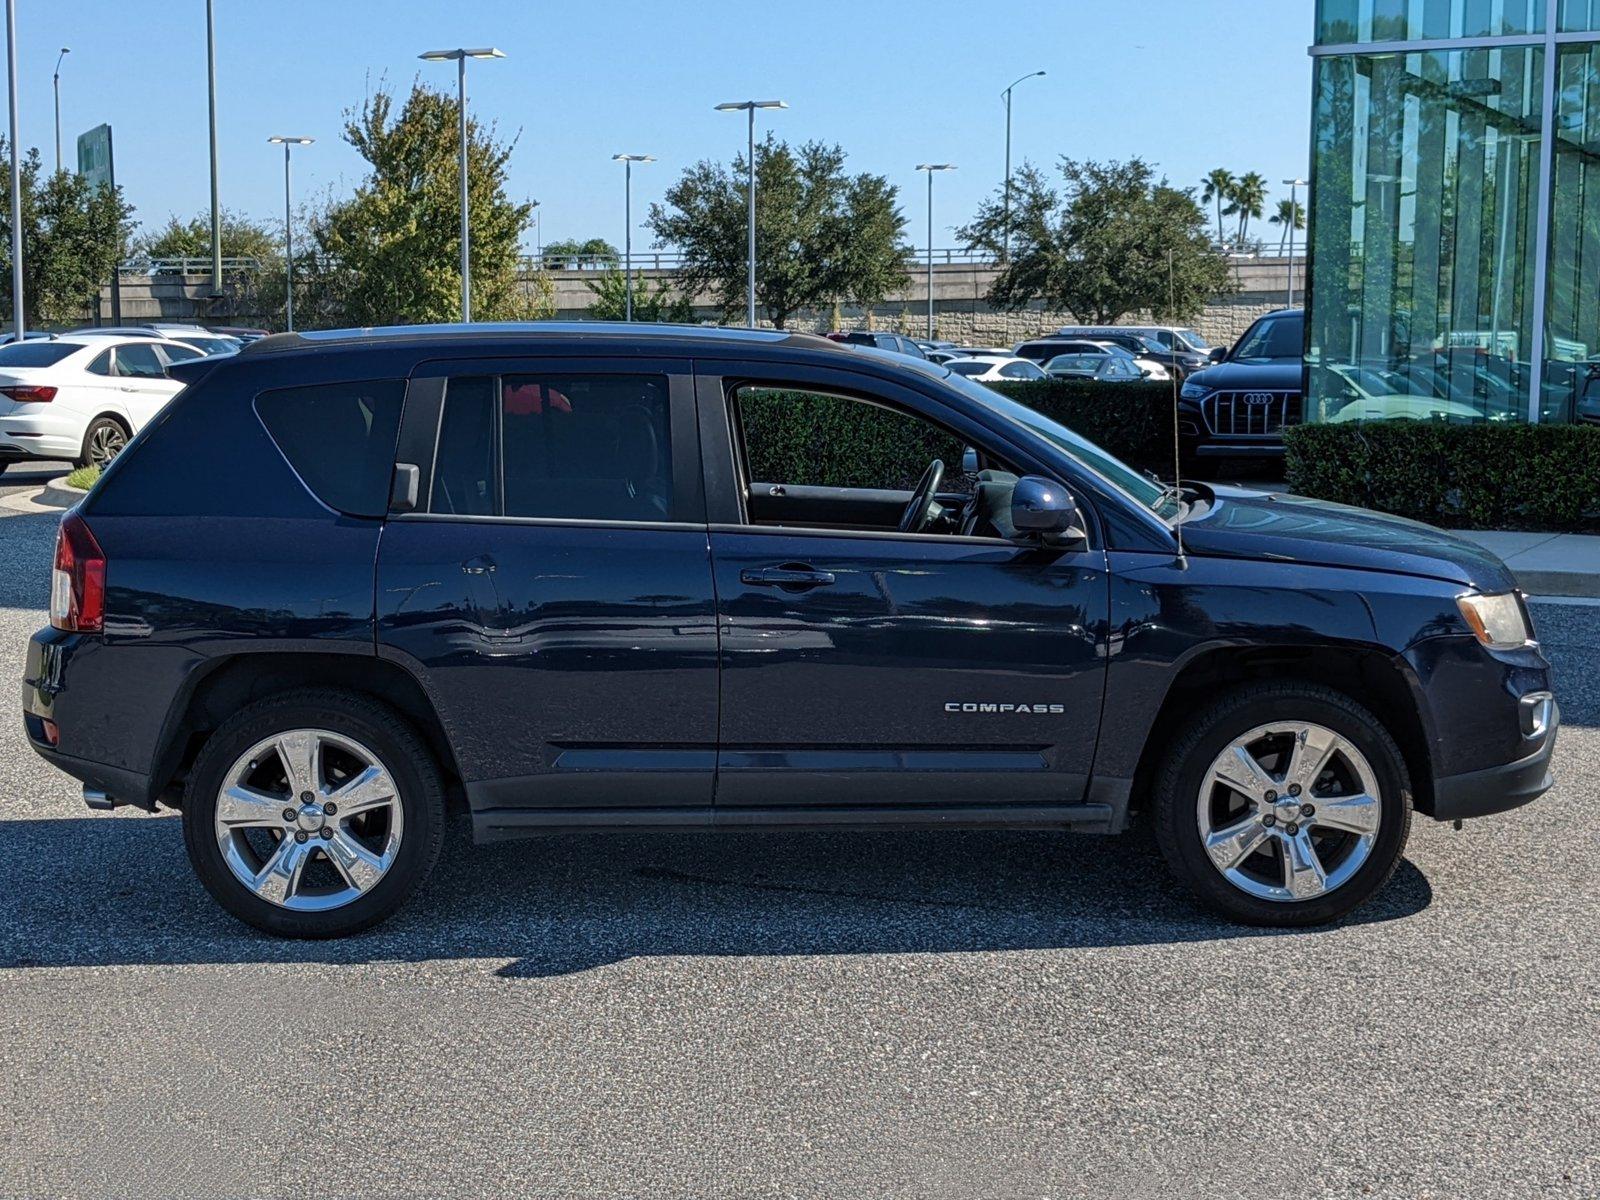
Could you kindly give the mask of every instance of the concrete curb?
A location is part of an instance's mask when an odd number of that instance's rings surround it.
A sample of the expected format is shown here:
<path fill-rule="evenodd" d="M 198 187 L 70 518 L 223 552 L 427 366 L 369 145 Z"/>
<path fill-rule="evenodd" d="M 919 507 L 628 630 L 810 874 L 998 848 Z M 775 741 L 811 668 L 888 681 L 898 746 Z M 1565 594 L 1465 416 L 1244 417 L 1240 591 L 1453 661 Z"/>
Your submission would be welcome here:
<path fill-rule="evenodd" d="M 65 509 L 74 506 L 87 494 L 87 490 L 70 487 L 64 482 L 64 478 L 50 480 L 32 499 L 36 504 Z"/>

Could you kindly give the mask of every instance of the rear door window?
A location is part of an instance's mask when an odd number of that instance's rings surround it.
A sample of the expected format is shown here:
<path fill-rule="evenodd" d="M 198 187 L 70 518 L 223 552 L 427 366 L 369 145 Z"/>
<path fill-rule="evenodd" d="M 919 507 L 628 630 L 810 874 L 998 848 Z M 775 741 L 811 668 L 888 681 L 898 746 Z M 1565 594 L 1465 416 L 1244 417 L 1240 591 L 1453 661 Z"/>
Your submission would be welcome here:
<path fill-rule="evenodd" d="M 355 516 L 380 517 L 387 512 L 396 440 L 405 384 L 401 379 L 328 384 L 264 391 L 256 397 L 255 408 L 268 433 L 308 489 L 328 507 Z"/>
<path fill-rule="evenodd" d="M 667 376 L 640 374 L 541 373 L 451 378 L 446 385 L 429 511 L 441 514 L 608 521 L 662 522 L 675 520 L 676 499 Z"/>

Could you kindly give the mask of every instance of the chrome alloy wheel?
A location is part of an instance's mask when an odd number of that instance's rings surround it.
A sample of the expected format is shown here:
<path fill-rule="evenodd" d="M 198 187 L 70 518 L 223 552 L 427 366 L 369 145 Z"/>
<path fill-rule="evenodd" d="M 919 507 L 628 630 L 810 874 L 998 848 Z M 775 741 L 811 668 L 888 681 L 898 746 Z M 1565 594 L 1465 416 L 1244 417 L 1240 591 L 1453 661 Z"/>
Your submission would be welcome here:
<path fill-rule="evenodd" d="M 256 896 L 280 907 L 301 911 L 324 911 L 345 906 L 371 890 L 394 863 L 403 835 L 403 811 L 392 775 L 372 751 L 348 736 L 321 729 L 295 729 L 264 739 L 239 756 L 226 774 L 216 802 L 214 825 L 219 848 L 233 876 Z"/>
<path fill-rule="evenodd" d="M 128 439 L 121 427 L 108 419 L 99 424 L 90 435 L 88 443 L 88 457 L 92 465 L 106 467 L 125 447 Z"/>
<path fill-rule="evenodd" d="M 1285 902 L 1315 899 L 1344 885 L 1368 859 L 1378 834 L 1382 807 L 1375 773 L 1365 757 L 1348 739 L 1321 725 L 1289 721 L 1258 726 L 1239 736 L 1214 759 L 1201 785 L 1197 805 L 1198 828 L 1206 854 L 1218 871 L 1237 888 L 1260 899 Z"/>

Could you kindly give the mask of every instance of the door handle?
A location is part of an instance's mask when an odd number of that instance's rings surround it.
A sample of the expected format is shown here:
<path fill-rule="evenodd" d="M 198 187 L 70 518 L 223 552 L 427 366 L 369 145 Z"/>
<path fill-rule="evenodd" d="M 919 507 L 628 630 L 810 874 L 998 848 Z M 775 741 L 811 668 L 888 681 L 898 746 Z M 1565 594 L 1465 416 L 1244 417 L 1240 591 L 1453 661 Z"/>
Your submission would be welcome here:
<path fill-rule="evenodd" d="M 751 586 L 778 587 L 787 591 L 803 591 L 818 587 L 831 585 L 837 582 L 833 573 L 814 569 L 804 564 L 793 563 L 775 567 L 742 570 L 740 574 L 741 583 Z"/>

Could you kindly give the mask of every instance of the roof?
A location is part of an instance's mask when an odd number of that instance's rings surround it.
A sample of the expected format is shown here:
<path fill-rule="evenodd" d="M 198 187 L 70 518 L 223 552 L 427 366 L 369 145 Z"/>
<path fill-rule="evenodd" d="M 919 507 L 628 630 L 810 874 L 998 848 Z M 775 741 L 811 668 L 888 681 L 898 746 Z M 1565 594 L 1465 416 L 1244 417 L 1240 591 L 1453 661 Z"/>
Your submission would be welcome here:
<path fill-rule="evenodd" d="M 709 326 L 606 322 L 496 322 L 410 325 L 321 330 L 271 335 L 242 347 L 241 356 L 251 358 L 280 352 L 338 346 L 398 346 L 410 344 L 446 345 L 487 341 L 503 342 L 588 341 L 665 344 L 674 343 L 719 349 L 792 344 L 842 351 L 842 347 L 823 338 L 781 331 L 741 329 Z"/>

